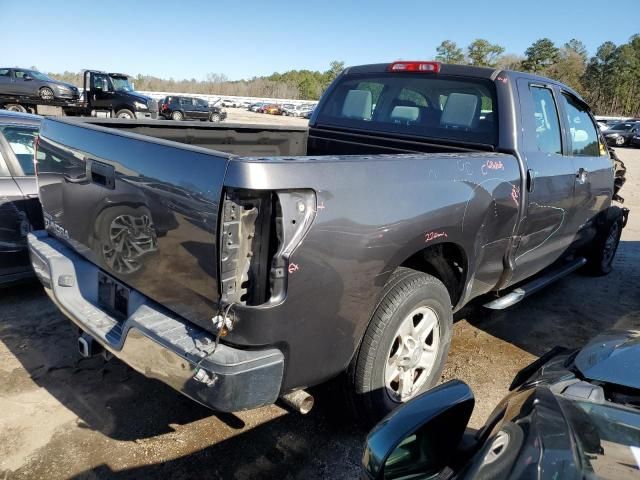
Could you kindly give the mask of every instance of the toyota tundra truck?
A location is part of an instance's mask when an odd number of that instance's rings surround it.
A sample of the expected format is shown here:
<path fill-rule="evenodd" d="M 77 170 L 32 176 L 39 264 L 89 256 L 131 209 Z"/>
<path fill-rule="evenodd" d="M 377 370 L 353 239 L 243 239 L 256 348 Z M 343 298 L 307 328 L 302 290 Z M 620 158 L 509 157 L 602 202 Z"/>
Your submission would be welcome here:
<path fill-rule="evenodd" d="M 37 176 L 46 229 L 29 234 L 31 263 L 50 297 L 78 328 L 78 345 L 83 356 L 108 351 L 147 377 L 157 378 L 198 402 L 221 412 L 251 409 L 286 398 L 303 411 L 310 407 L 306 388 L 341 376 L 359 413 L 374 420 L 438 382 L 449 351 L 454 312 L 478 296 L 488 308 L 503 309 L 579 267 L 601 275 L 609 272 L 629 211 L 613 204 L 622 181 L 586 103 L 571 88 L 549 79 L 518 72 L 427 62 L 397 62 L 346 68 L 325 92 L 306 129 L 286 126 L 174 124 L 146 121 L 44 119 L 37 147 Z"/>

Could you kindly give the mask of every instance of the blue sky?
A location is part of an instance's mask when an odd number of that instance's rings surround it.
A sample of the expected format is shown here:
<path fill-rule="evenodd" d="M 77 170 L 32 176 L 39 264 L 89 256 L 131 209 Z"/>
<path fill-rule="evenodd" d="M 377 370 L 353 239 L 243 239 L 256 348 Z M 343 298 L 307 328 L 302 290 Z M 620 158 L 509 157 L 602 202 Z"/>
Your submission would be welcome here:
<path fill-rule="evenodd" d="M 407 59 L 432 59 L 437 45 L 444 39 L 452 39 L 462 47 L 479 37 L 502 44 L 508 53 L 522 53 L 534 40 L 547 36 L 560 45 L 573 37 L 583 40 L 592 54 L 603 41 L 626 42 L 631 35 L 640 32 L 640 10 L 632 0 L 619 9 L 615 19 L 603 0 L 565 0 L 526 2 L 515 0 L 425 0 L 421 1 L 333 0 L 323 2 L 238 0 L 234 1 L 130 1 L 122 0 L 93 2 L 69 0 L 53 2 L 14 0 L 0 0 L 0 66 L 34 66 L 43 71 L 78 71 L 84 68 L 147 74 L 163 77 L 204 79 L 208 72 L 224 73 L 231 79 L 247 78 L 295 68 L 327 70 L 330 60 L 343 60 L 349 65 Z"/>

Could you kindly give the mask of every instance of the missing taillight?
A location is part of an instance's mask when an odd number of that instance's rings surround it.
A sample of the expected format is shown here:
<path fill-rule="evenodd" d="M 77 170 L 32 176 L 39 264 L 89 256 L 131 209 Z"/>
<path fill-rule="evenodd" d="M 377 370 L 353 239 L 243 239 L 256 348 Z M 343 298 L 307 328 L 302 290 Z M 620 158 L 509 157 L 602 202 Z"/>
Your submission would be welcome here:
<path fill-rule="evenodd" d="M 259 191 L 235 189 L 230 189 L 225 192 L 222 211 L 220 241 L 220 290 L 222 303 L 237 303 L 247 305 L 258 305 L 283 298 L 285 291 L 289 257 L 304 237 L 315 215 L 315 193 L 309 190 L 275 191 Z"/>

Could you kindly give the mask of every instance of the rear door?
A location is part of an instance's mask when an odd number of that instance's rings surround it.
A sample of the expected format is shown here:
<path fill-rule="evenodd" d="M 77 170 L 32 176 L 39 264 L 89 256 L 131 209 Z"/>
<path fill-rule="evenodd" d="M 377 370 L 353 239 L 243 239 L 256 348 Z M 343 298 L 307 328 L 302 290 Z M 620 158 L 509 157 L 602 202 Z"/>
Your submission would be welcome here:
<path fill-rule="evenodd" d="M 13 83 L 12 78 L 11 69 L 7 68 L 2 68 L 0 71 L 0 94 L 14 94 L 13 87 Z"/>
<path fill-rule="evenodd" d="M 564 125 L 560 120 L 558 105 L 558 92 L 553 85 L 545 84 L 522 78 L 517 81 L 520 104 L 523 134 L 522 151 L 527 169 L 526 195 L 527 201 L 525 216 L 519 230 L 520 239 L 515 256 L 515 269 L 511 284 L 533 275 L 557 260 L 567 249 L 573 241 L 575 209 L 574 203 L 575 167 L 572 157 L 568 155 L 568 147 L 565 143 Z M 514 189 L 513 196 L 515 201 L 519 201 L 522 193 Z"/>
<path fill-rule="evenodd" d="M 575 198 L 575 214 L 571 228 L 576 233 L 575 244 L 585 244 L 592 240 L 596 232 L 596 217 L 600 212 L 609 207 L 613 192 L 614 181 L 613 166 L 606 148 L 600 141 L 597 127 L 586 105 L 569 92 L 563 91 L 560 96 L 567 127 L 567 145 L 574 164 Z"/>

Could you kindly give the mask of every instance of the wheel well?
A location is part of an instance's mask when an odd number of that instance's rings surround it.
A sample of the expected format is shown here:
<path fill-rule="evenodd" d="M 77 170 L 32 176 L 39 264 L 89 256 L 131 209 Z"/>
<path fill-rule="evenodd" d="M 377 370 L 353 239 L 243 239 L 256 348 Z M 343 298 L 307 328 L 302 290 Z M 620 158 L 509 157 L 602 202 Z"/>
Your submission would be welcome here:
<path fill-rule="evenodd" d="M 402 263 L 401 266 L 420 271 L 431 275 L 442 281 L 448 291 L 451 298 L 452 305 L 455 307 L 461 298 L 466 280 L 468 268 L 466 256 L 461 248 L 457 245 L 453 243 L 440 243 L 426 248 L 416 253 Z"/>

